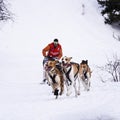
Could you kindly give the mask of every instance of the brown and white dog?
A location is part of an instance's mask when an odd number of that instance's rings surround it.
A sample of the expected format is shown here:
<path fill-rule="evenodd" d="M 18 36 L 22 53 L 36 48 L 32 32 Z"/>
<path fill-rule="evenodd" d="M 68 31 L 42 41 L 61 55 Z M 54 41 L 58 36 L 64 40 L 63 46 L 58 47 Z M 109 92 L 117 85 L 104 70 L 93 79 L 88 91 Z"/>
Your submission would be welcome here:
<path fill-rule="evenodd" d="M 72 57 L 70 57 L 64 56 L 62 59 L 62 66 L 64 74 L 65 83 L 67 90 L 67 94 L 65 95 L 69 96 L 72 92 L 72 87 L 74 87 L 75 93 L 76 98 L 79 94 L 80 96 L 80 82 L 78 78 L 78 77 L 79 69 L 79 64 L 77 63 L 71 62 Z M 78 80 L 78 82 L 77 82 L 77 78 Z M 78 83 L 78 85 L 76 85 L 77 83 Z M 77 87 L 77 86 L 78 86 L 78 90 Z"/>
<path fill-rule="evenodd" d="M 79 76 L 86 91 L 89 91 L 90 90 L 90 86 L 91 82 L 90 83 L 91 73 L 92 73 L 90 68 L 88 64 L 88 60 L 82 60 L 81 64 L 80 62 L 79 71 Z"/>
<path fill-rule="evenodd" d="M 57 99 L 58 97 L 58 95 L 62 95 L 64 90 L 64 83 L 63 72 L 55 65 L 59 62 L 57 61 L 48 61 L 46 67 L 47 78 L 48 82 L 52 88 L 53 90 L 53 92 L 56 97 Z"/>

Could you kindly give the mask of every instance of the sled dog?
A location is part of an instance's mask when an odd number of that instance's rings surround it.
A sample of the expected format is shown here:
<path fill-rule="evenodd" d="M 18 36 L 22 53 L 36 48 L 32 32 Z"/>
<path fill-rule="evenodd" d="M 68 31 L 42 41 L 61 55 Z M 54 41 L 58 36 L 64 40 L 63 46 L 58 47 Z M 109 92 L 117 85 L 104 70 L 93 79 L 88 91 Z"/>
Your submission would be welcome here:
<path fill-rule="evenodd" d="M 89 91 L 90 90 L 90 86 L 91 82 L 90 84 L 91 73 L 92 73 L 90 68 L 88 64 L 88 60 L 82 60 L 81 64 L 80 62 L 79 71 L 79 77 L 81 80 L 84 87 L 86 91 Z"/>
<path fill-rule="evenodd" d="M 72 92 L 72 88 L 74 87 L 75 93 L 76 98 L 79 94 L 80 96 L 80 82 L 78 78 L 78 77 L 79 69 L 79 64 L 74 62 L 71 62 L 72 57 L 69 57 L 65 56 L 60 60 L 62 60 L 62 64 L 61 62 L 63 70 L 65 78 L 65 83 L 67 90 L 67 94 L 65 95 L 69 96 Z M 78 90 L 77 87 L 77 85 L 78 86 Z M 77 82 L 77 78 L 78 80 Z M 78 85 L 77 84 L 78 82 Z"/>
<path fill-rule="evenodd" d="M 48 61 L 45 70 L 46 68 L 47 73 L 46 71 L 47 75 L 47 79 L 50 86 L 52 87 L 54 95 L 55 95 L 57 100 L 58 96 L 58 95 L 62 95 L 64 90 L 64 83 L 63 74 L 61 69 L 57 67 L 58 61 Z"/>

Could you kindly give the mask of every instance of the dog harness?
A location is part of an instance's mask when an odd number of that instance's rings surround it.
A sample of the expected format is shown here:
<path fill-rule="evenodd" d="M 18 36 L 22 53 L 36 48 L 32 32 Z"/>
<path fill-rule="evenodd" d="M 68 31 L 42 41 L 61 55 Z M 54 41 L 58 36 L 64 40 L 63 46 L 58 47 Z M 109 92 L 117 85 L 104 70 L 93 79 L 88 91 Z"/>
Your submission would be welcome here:
<path fill-rule="evenodd" d="M 79 64 L 72 62 L 69 64 L 63 65 L 67 67 L 66 68 L 70 67 L 67 72 L 64 68 L 63 70 L 65 74 L 68 81 L 67 82 L 68 85 L 70 85 L 72 84 L 72 80 L 70 79 L 70 75 L 69 77 L 72 67 L 71 65 L 73 64 L 77 64 L 77 66 L 78 70 L 74 76 L 74 78 L 78 78 L 77 77 L 79 69 Z M 77 79 L 75 79 L 75 80 L 76 80 Z M 70 81 L 70 84 L 69 83 Z"/>
<path fill-rule="evenodd" d="M 68 85 L 70 85 L 72 84 L 72 80 L 71 80 L 69 75 L 71 71 L 72 68 L 70 64 L 69 68 L 70 67 L 68 71 L 66 73 L 65 70 L 63 70 L 65 74 L 68 81 L 67 82 Z M 70 84 L 69 83 L 70 81 Z"/>
<path fill-rule="evenodd" d="M 56 83 L 55 79 L 56 75 L 54 73 L 53 77 L 49 72 L 50 79 L 51 78 L 53 83 L 55 84 Z"/>
<path fill-rule="evenodd" d="M 84 78 L 87 79 L 87 71 L 82 74 L 84 74 Z"/>

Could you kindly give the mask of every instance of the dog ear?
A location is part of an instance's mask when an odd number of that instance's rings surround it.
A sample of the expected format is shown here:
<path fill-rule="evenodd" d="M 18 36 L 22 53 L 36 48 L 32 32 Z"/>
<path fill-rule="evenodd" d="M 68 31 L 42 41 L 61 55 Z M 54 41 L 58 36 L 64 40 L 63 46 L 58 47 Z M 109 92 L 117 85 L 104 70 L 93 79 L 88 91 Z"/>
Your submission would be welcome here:
<path fill-rule="evenodd" d="M 70 61 L 72 58 L 73 57 L 70 57 Z"/>
<path fill-rule="evenodd" d="M 85 59 L 84 61 L 83 59 L 81 63 L 84 64 L 85 63 Z"/>
<path fill-rule="evenodd" d="M 86 64 L 88 64 L 88 60 L 86 60 Z"/>

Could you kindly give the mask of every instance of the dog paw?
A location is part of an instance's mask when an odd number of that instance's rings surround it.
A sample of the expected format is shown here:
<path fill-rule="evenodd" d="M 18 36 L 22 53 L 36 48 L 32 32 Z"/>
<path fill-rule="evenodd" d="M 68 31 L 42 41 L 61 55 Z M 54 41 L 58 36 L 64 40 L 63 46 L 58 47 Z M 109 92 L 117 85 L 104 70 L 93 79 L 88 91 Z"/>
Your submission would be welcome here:
<path fill-rule="evenodd" d="M 72 91 L 69 91 L 66 95 L 66 96 L 70 96 L 72 93 Z"/>
<path fill-rule="evenodd" d="M 78 96 L 78 94 L 75 94 L 76 99 Z"/>
<path fill-rule="evenodd" d="M 90 91 L 90 88 L 88 88 L 87 91 Z"/>
<path fill-rule="evenodd" d="M 62 95 L 64 93 L 60 92 L 59 95 Z"/>
<path fill-rule="evenodd" d="M 68 92 L 66 95 L 67 96 L 69 96 Z"/>
<path fill-rule="evenodd" d="M 77 95 L 80 95 L 80 92 L 78 92 Z"/>

